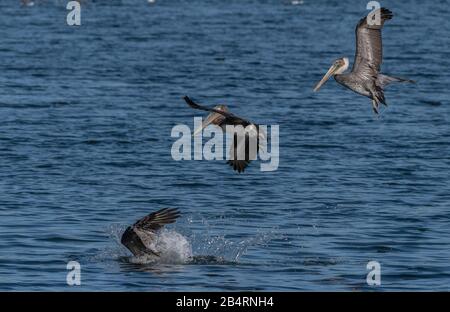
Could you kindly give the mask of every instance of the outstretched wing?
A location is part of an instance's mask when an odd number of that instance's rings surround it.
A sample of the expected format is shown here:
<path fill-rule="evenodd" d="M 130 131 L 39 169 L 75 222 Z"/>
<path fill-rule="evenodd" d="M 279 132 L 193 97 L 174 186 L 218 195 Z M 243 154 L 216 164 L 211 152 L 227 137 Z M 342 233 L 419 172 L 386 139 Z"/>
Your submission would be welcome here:
<path fill-rule="evenodd" d="M 251 160 L 248 154 L 248 148 L 249 144 L 247 144 L 248 140 L 247 136 L 239 139 L 237 134 L 235 134 L 229 153 L 230 160 L 227 162 L 233 169 L 239 173 L 244 172 L 246 168 L 249 164 Z M 245 152 L 245 157 L 240 157 L 242 152 Z"/>
<path fill-rule="evenodd" d="M 186 102 L 191 108 L 210 112 L 214 113 L 219 114 L 227 118 L 230 124 L 249 124 L 251 123 L 247 120 L 237 116 L 229 112 L 227 108 L 223 109 L 211 108 L 197 104 L 191 99 L 187 96 L 183 96 L 185 97 L 183 98 Z M 227 106 L 223 106 L 221 107 L 225 107 Z"/>
<path fill-rule="evenodd" d="M 180 215 L 179 211 L 175 208 L 166 208 L 159 210 L 148 215 L 142 218 L 135 223 L 133 227 L 139 230 L 148 231 L 152 231 L 154 232 L 160 229 L 167 224 L 174 223 Z"/>
<path fill-rule="evenodd" d="M 372 76 L 380 71 L 383 56 L 382 45 L 382 36 L 381 31 L 385 22 L 386 21 L 392 19 L 393 15 L 391 11 L 385 8 L 381 8 L 365 17 L 360 20 L 356 28 L 356 53 L 352 71 L 354 73 L 363 76 Z M 379 23 L 377 23 L 377 16 L 379 16 Z"/>
<path fill-rule="evenodd" d="M 260 134 L 257 126 L 252 124 L 249 130 L 242 133 L 236 132 L 235 131 L 232 144 L 230 147 L 228 164 L 233 167 L 234 170 L 239 172 L 239 173 L 243 172 L 252 160 L 256 160 L 259 147 L 259 138 Z"/>

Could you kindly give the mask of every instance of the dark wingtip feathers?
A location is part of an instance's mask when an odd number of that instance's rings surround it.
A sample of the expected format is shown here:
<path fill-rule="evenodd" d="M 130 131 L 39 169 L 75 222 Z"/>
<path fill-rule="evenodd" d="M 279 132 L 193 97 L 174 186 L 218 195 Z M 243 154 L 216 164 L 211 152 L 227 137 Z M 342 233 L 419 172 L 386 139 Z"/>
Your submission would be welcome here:
<path fill-rule="evenodd" d="M 188 105 L 192 108 L 198 108 L 199 106 L 199 105 L 195 103 L 192 99 L 187 96 L 184 96 L 183 98 Z"/>
<path fill-rule="evenodd" d="M 136 227 L 148 230 L 157 230 L 165 225 L 165 224 L 174 223 L 180 215 L 179 209 L 174 208 L 164 208 L 157 211 L 153 212 L 146 216 L 138 220 L 134 225 Z"/>
<path fill-rule="evenodd" d="M 177 208 L 163 208 L 156 212 L 156 214 L 163 216 L 166 218 L 173 219 L 173 222 L 179 217 L 181 213 L 180 212 Z"/>
<path fill-rule="evenodd" d="M 250 161 L 244 160 L 240 160 L 234 161 L 230 160 L 227 162 L 233 169 L 239 173 L 243 173 L 248 165 L 249 165 Z"/>
<path fill-rule="evenodd" d="M 388 9 L 383 7 L 382 9 L 381 7 L 381 18 L 387 20 L 392 19 L 393 17 L 393 12 Z"/>

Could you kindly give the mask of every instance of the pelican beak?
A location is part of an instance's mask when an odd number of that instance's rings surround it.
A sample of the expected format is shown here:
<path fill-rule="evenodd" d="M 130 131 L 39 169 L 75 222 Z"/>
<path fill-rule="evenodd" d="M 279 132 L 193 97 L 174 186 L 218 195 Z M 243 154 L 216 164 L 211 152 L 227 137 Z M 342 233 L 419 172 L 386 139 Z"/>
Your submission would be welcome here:
<path fill-rule="evenodd" d="M 203 123 L 202 126 L 201 126 L 195 130 L 193 134 L 191 135 L 194 136 L 195 136 L 202 132 L 202 131 L 206 126 L 205 127 Z"/>
<path fill-rule="evenodd" d="M 203 119 L 202 125 L 195 130 L 192 136 L 196 136 L 197 134 L 201 133 L 203 129 L 207 127 L 209 125 L 214 123 L 214 122 L 217 118 L 219 114 L 215 113 L 210 113 L 204 121 Z"/>
<path fill-rule="evenodd" d="M 322 86 L 330 77 L 334 75 L 334 74 L 339 68 L 340 67 L 336 64 L 333 64 L 329 69 L 325 75 L 323 77 L 319 83 L 315 86 L 314 91 L 315 92 L 317 92 Z"/>

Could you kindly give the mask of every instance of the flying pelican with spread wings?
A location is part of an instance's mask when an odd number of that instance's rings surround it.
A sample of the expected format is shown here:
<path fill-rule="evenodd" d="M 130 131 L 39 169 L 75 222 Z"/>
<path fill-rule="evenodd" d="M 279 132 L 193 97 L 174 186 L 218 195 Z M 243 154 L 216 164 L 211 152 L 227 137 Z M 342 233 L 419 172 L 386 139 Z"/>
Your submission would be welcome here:
<path fill-rule="evenodd" d="M 258 125 L 231 113 L 226 105 L 218 105 L 213 108 L 202 106 L 192 101 L 189 97 L 185 96 L 184 99 L 191 108 L 211 112 L 203 122 L 201 127 L 194 132 L 194 136 L 211 124 L 221 127 L 223 131 L 228 131 L 227 126 L 241 126 L 246 130 L 242 133 L 234 131 L 233 142 L 230 149 L 230 156 L 228 162 L 232 168 L 240 173 L 243 172 L 248 165 L 252 160 L 256 159 L 257 153 L 262 147 L 260 144 L 260 140 L 265 139 L 266 135 Z M 252 140 L 255 144 L 255 148 L 252 148 Z"/>
<path fill-rule="evenodd" d="M 318 91 L 325 82 L 332 76 L 340 84 L 352 90 L 357 93 L 370 98 L 372 101 L 372 107 L 375 113 L 378 114 L 380 104 L 387 105 L 384 94 L 384 88 L 389 84 L 393 82 L 415 82 L 411 80 L 385 75 L 380 73 L 382 61 L 382 38 L 381 31 L 386 21 L 392 19 L 393 15 L 391 11 L 385 8 L 381 8 L 365 17 L 360 20 L 356 28 L 356 53 L 353 65 L 352 71 L 348 73 L 343 73 L 349 68 L 349 60 L 345 57 L 336 60 L 322 79 L 315 87 L 313 91 Z"/>

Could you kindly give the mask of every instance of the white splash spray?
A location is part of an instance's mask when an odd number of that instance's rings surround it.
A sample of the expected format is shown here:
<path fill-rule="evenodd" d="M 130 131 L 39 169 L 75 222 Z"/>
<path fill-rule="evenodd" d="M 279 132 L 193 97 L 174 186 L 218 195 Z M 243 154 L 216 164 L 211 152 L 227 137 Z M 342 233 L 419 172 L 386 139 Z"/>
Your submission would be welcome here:
<path fill-rule="evenodd" d="M 158 251 L 160 255 L 158 263 L 164 263 L 179 264 L 188 262 L 193 255 L 192 252 L 192 247 L 188 240 L 182 235 L 176 231 L 163 229 L 158 235 L 155 241 L 154 246 L 155 246 L 154 250 Z"/>
<path fill-rule="evenodd" d="M 181 233 L 172 229 L 162 229 L 156 236 L 148 247 L 158 252 L 160 256 L 149 255 L 138 257 L 133 256 L 128 257 L 129 253 L 124 246 L 120 243 L 120 239 L 125 227 L 117 224 L 110 226 L 108 230 L 109 234 L 120 247 L 120 252 L 114 254 L 119 254 L 121 258 L 127 257 L 127 261 L 137 264 L 185 264 L 234 263 L 238 262 L 242 255 L 251 247 L 264 245 L 277 235 L 273 232 L 260 232 L 253 236 L 239 241 L 229 240 L 223 235 L 214 234 L 210 233 L 210 226 L 204 218 L 196 219 L 196 222 L 201 222 L 205 232 L 192 232 L 189 229 L 194 221 L 189 217 L 187 220 L 188 226 L 179 221 L 177 229 L 181 231 Z"/>

